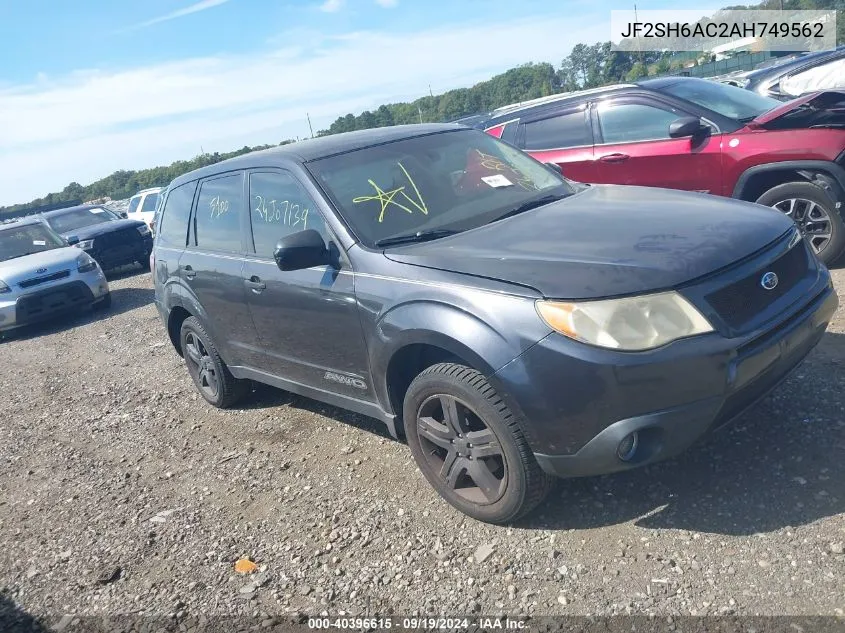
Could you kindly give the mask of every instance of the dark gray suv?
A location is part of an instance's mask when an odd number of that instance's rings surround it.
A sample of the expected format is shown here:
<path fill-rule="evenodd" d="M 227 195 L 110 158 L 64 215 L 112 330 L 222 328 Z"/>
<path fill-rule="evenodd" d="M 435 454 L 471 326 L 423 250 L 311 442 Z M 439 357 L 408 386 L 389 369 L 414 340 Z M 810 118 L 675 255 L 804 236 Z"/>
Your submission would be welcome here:
<path fill-rule="evenodd" d="M 423 474 L 447 501 L 471 516 L 491 523 L 512 521 L 541 502 L 554 476 L 594 475 L 635 467 L 677 454 L 709 431 L 724 424 L 778 383 L 819 342 L 838 303 L 829 276 L 788 218 L 768 207 L 700 194 L 650 188 L 579 185 L 493 136 L 457 125 L 422 125 L 378 129 L 320 138 L 246 155 L 186 174 L 170 183 L 158 222 L 153 257 L 156 303 L 172 342 L 203 397 L 217 407 L 230 407 L 257 381 L 375 417 L 397 437 L 404 435 Z"/>

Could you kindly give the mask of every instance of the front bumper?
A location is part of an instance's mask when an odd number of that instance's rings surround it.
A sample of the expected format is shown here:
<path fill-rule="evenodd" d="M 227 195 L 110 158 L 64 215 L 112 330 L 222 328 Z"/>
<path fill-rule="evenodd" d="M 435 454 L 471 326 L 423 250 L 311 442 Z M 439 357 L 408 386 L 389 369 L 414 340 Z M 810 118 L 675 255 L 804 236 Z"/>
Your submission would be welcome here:
<path fill-rule="evenodd" d="M 597 475 L 625 470 L 671 457 L 683 451 L 706 433 L 727 423 L 777 385 L 819 343 L 839 302 L 825 271 L 824 284 L 811 301 L 764 334 L 749 338 L 731 339 L 715 334 L 690 338 L 651 352 L 628 354 L 586 346 L 554 333 L 494 374 L 492 381 L 513 411 L 524 421 L 523 430 L 541 467 L 548 473 L 563 477 Z M 616 456 L 621 440 L 634 431 L 638 431 L 638 448 L 627 462 Z"/>
<path fill-rule="evenodd" d="M 101 246 L 98 242 L 98 238 L 94 238 L 94 247 L 85 251 L 96 260 L 102 268 L 107 270 L 136 262 L 144 262 L 149 259 L 153 246 L 153 238 L 150 233 L 137 239 L 115 243 L 109 242 Z"/>
<path fill-rule="evenodd" d="M 76 309 L 88 306 L 105 297 L 109 292 L 108 282 L 99 267 L 87 273 L 75 273 L 59 282 L 37 286 L 20 294 L 0 295 L 0 331 L 5 331 L 58 317 Z"/>

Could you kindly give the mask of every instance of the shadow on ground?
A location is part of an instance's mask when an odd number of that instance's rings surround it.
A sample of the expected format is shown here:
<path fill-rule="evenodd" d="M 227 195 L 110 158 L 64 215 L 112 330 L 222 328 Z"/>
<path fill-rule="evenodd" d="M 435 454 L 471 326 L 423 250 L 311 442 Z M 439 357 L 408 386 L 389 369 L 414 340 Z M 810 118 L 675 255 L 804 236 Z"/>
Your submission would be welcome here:
<path fill-rule="evenodd" d="M 109 282 L 113 282 L 132 277 L 141 274 L 147 274 L 150 272 L 148 267 L 143 267 L 136 263 L 126 265 L 104 271 L 107 279 Z"/>
<path fill-rule="evenodd" d="M 239 403 L 240 408 L 248 410 L 281 407 L 286 406 L 331 418 L 339 422 L 350 425 L 379 437 L 393 440 L 385 425 L 372 418 L 328 405 L 318 401 L 266 385 L 254 382 L 253 393 L 246 398 L 243 403 Z"/>
<path fill-rule="evenodd" d="M 40 621 L 21 609 L 8 597 L 4 593 L 0 593 L 0 630 L 4 633 L 48 633 L 49 629 L 42 625 Z"/>
<path fill-rule="evenodd" d="M 27 340 L 74 329 L 108 317 L 120 314 L 152 303 L 154 296 L 154 290 L 145 288 L 119 288 L 111 291 L 112 299 L 111 308 L 93 311 L 90 307 L 81 309 L 76 312 L 61 316 L 51 320 L 22 327 L 3 334 L 1 340 Z"/>

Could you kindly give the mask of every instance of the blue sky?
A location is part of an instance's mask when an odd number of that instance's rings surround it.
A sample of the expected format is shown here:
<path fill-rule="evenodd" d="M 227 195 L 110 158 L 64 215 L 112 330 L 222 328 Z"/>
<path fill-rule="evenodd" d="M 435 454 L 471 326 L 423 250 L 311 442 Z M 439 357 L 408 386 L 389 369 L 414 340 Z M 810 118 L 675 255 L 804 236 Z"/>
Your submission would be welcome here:
<path fill-rule="evenodd" d="M 135 3 L 100 0 L 1 0 L 0 17 L 0 205 L 27 201 L 76 181 L 85 184 L 121 169 L 139 169 L 191 157 L 202 151 L 220 151 L 308 135 L 307 111 L 317 131 L 348 112 L 359 112 L 385 102 L 414 99 L 432 89 L 435 93 L 472 84 L 522 62 L 548 61 L 558 65 L 574 44 L 609 39 L 610 9 L 630 9 L 628 3 L 588 0 L 151 0 Z M 639 8 L 659 9 L 668 2 L 651 3 Z"/>

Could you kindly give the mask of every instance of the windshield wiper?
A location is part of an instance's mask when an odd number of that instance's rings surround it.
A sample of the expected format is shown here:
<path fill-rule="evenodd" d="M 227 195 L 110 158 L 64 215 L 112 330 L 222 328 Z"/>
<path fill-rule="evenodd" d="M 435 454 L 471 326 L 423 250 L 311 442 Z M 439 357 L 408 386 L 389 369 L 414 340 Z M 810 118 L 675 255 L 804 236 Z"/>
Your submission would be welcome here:
<path fill-rule="evenodd" d="M 517 206 L 496 218 L 492 221 L 498 221 L 521 213 L 535 208 L 549 204 L 569 196 L 571 194 L 550 194 L 529 200 Z"/>
<path fill-rule="evenodd" d="M 419 231 L 415 233 L 389 237 L 378 240 L 374 243 L 377 247 L 381 247 L 409 243 L 419 242 L 441 238 L 461 232 L 453 229 L 435 229 L 437 230 Z"/>

